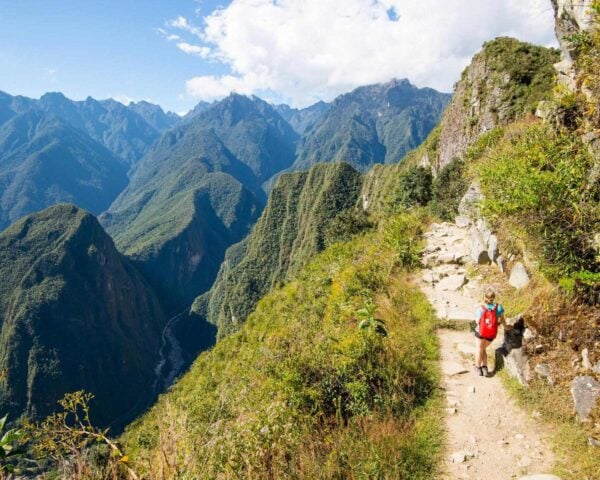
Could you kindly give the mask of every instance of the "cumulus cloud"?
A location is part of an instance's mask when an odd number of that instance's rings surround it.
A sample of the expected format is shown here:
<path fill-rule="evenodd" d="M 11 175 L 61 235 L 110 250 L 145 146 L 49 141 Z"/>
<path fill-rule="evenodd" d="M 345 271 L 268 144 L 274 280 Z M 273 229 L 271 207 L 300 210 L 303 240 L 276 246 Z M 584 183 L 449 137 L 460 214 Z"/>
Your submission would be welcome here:
<path fill-rule="evenodd" d="M 392 78 L 407 78 L 418 85 L 449 91 L 473 55 L 485 41 L 501 35 L 507 35 L 544 45 L 554 44 L 552 10 L 548 0 L 293 0 L 234 0 L 227 6 L 216 10 L 203 18 L 203 28 L 195 26 L 182 16 L 168 22 L 168 26 L 194 35 L 203 51 L 191 52 L 227 66 L 231 74 L 220 76 L 199 76 L 186 82 L 187 93 L 204 101 L 226 95 L 233 89 L 241 93 L 257 93 L 298 106 L 304 106 L 321 99 L 328 100 L 359 85 L 386 81 Z"/>

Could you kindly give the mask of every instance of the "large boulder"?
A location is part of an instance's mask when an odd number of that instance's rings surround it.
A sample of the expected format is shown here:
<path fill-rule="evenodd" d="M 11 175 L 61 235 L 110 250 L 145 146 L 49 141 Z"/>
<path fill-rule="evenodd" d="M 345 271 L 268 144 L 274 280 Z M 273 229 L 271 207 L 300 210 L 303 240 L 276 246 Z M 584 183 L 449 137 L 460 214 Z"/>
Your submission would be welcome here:
<path fill-rule="evenodd" d="M 522 314 L 512 319 L 507 319 L 507 323 L 512 326 L 509 330 L 505 330 L 503 340 L 502 346 L 497 349 L 495 353 L 496 363 L 496 369 L 506 368 L 507 372 L 513 377 L 522 385 L 526 386 L 532 380 L 533 375 L 528 356 L 523 348 L 523 336 L 525 329 L 525 325 Z"/>
<path fill-rule="evenodd" d="M 528 286 L 530 282 L 530 278 L 528 273 L 525 267 L 521 262 L 516 262 L 511 271 L 509 280 L 509 284 L 515 288 L 520 289 L 524 288 Z"/>
<path fill-rule="evenodd" d="M 472 261 L 477 264 L 489 264 L 490 262 L 487 245 L 483 238 L 481 232 L 475 227 L 471 229 L 470 236 L 470 253 Z"/>
<path fill-rule="evenodd" d="M 600 398 L 600 383 L 590 376 L 579 376 L 574 378 L 572 382 L 571 393 L 573 398 L 575 411 L 579 420 L 583 422 L 588 421 L 591 413 Z"/>
<path fill-rule="evenodd" d="M 458 212 L 461 217 L 474 218 L 480 217 L 480 204 L 483 199 L 483 195 L 480 186 L 478 182 L 473 182 L 459 203 Z"/>

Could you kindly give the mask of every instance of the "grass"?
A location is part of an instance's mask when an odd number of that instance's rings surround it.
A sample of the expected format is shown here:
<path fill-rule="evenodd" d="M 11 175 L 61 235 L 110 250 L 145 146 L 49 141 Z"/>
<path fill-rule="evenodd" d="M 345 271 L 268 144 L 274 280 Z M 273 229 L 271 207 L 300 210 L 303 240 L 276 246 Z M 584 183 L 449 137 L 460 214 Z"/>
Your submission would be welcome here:
<path fill-rule="evenodd" d="M 557 456 L 557 461 L 554 468 L 554 473 L 564 480 L 596 480 L 600 471 L 600 458 L 597 447 L 590 446 L 587 439 L 591 436 L 598 436 L 598 429 L 591 424 L 582 424 L 574 419 L 570 398 L 570 393 L 567 386 L 552 387 L 540 380 L 534 382 L 527 388 L 523 387 L 514 379 L 504 372 L 501 377 L 509 392 L 528 413 L 538 412 L 544 422 L 552 432 L 552 438 L 554 450 Z"/>
<path fill-rule="evenodd" d="M 444 436 L 439 420 L 443 413 L 443 402 L 439 395 L 438 345 L 434 331 L 435 315 L 423 294 L 410 286 L 409 270 L 418 263 L 420 225 L 423 219 L 417 215 L 402 214 L 394 216 L 378 230 L 330 246 L 305 267 L 294 280 L 266 295 L 239 331 L 223 338 L 212 350 L 201 354 L 191 369 L 167 394 L 162 396 L 155 407 L 126 431 L 123 440 L 135 468 L 147 478 L 324 478 L 330 479 L 397 478 L 424 479 L 436 478 Z M 374 316 L 384 324 L 386 335 L 359 328 L 359 311 L 371 303 L 375 306 Z"/>

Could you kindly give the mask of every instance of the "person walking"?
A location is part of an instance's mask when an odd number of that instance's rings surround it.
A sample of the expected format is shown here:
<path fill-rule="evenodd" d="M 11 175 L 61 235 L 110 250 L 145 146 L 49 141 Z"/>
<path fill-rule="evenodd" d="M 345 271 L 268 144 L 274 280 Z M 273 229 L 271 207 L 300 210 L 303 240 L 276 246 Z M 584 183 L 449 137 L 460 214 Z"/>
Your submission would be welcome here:
<path fill-rule="evenodd" d="M 495 302 L 496 293 L 493 287 L 489 286 L 484 290 L 484 303 L 477 308 L 475 335 L 477 339 L 476 357 L 475 361 L 476 371 L 477 375 L 487 377 L 489 373 L 487 363 L 487 347 L 493 342 L 497 335 L 499 324 L 503 325 L 505 330 L 511 329 L 506 323 L 504 317 L 504 309 L 502 305 Z"/>

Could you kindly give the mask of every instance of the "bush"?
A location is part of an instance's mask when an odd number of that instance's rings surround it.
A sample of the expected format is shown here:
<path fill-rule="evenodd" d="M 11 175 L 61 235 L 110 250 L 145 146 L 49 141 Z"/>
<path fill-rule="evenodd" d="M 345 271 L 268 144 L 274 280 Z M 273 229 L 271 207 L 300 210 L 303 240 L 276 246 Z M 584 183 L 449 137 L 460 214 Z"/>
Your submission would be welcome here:
<path fill-rule="evenodd" d="M 358 208 L 350 208 L 339 213 L 329 224 L 325 229 L 324 234 L 324 241 L 326 246 L 342 241 L 349 241 L 352 237 L 368 230 L 372 229 L 374 225 L 365 211 Z"/>
<path fill-rule="evenodd" d="M 521 126 L 508 133 L 496 148 L 489 152 L 485 161 L 479 162 L 478 171 L 485 198 L 483 204 L 484 214 L 497 222 L 502 222 L 512 230 L 511 235 L 519 234 L 542 261 L 542 270 L 555 280 L 583 270 L 597 272 L 599 268 L 593 244 L 593 237 L 600 227 L 599 189 L 586 184 L 594 160 L 585 145 L 571 136 L 553 131 L 550 127 L 538 124 Z"/>
<path fill-rule="evenodd" d="M 465 163 L 462 159 L 455 158 L 441 169 L 437 176 L 434 180 L 432 186 L 432 200 L 430 206 L 432 213 L 444 220 L 453 220 L 458 212 L 458 207 L 462 197 L 468 189 L 469 183 L 466 173 Z"/>
<path fill-rule="evenodd" d="M 406 172 L 401 175 L 397 194 L 398 198 L 398 203 L 406 207 L 410 207 L 418 205 L 423 206 L 427 204 L 431 199 L 432 195 L 432 176 L 431 169 L 419 166 L 415 166 L 409 168 Z"/>

